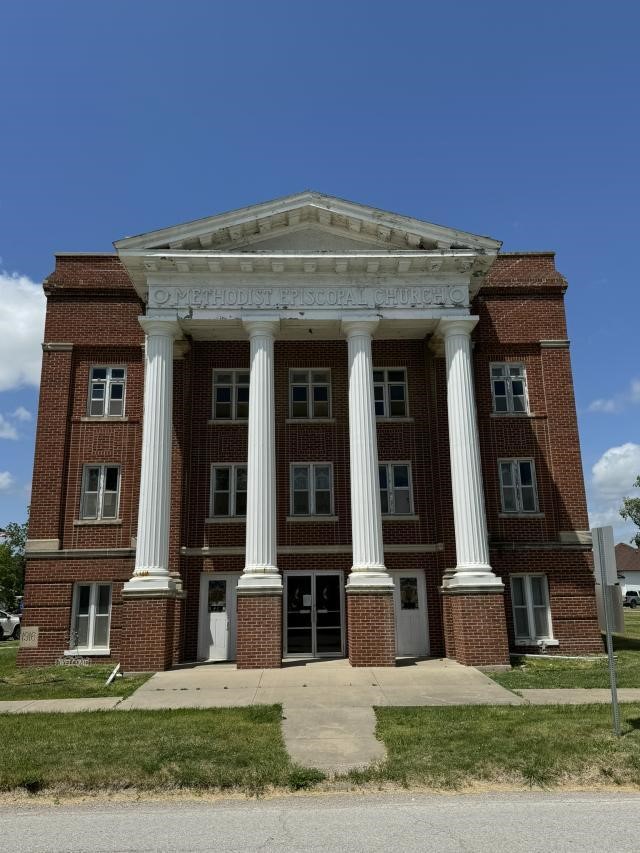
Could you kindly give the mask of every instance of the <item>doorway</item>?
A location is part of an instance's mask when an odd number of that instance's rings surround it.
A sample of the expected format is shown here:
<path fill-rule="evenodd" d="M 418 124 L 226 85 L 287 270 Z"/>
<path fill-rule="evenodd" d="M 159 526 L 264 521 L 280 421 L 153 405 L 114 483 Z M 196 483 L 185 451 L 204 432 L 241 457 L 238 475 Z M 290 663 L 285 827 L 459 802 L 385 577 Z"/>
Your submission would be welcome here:
<path fill-rule="evenodd" d="M 342 573 L 324 572 L 301 572 L 285 572 L 284 578 L 285 582 L 283 617 L 284 621 L 284 653 L 286 657 L 340 657 L 344 655 L 344 597 Z"/>
<path fill-rule="evenodd" d="M 201 575 L 200 600 L 200 625 L 198 649 L 199 660 L 217 661 L 234 660 L 236 656 L 236 591 L 239 575 L 211 573 Z"/>
<path fill-rule="evenodd" d="M 415 657 L 427 656 L 429 652 L 429 646 L 426 604 L 426 588 L 424 572 L 418 571 L 391 571 L 394 582 L 394 600 L 396 643 L 396 654 L 400 656 Z"/>

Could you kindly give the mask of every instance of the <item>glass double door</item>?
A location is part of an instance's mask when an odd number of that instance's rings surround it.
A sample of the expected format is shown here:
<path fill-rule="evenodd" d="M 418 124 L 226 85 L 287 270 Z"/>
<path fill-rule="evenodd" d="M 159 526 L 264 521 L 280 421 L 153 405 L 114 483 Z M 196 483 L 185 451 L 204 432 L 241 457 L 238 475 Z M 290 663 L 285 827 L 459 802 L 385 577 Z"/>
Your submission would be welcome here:
<path fill-rule="evenodd" d="M 307 656 L 311 657 L 340 656 L 344 654 L 344 606 L 343 581 L 341 573 L 319 572 L 290 572 L 285 574 L 285 609 L 284 616 L 285 656 Z"/>

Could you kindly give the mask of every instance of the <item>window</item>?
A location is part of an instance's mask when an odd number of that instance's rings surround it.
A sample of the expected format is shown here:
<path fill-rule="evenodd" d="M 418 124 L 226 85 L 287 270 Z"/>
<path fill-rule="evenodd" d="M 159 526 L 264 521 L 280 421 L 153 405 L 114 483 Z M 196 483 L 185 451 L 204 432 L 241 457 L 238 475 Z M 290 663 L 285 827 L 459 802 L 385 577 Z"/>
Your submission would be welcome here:
<path fill-rule="evenodd" d="M 407 382 L 405 368 L 399 369 L 374 369 L 373 374 L 375 409 L 375 413 L 377 417 L 391 418 L 407 416 Z"/>
<path fill-rule="evenodd" d="M 552 639 L 549 605 L 547 579 L 545 575 L 535 574 L 512 575 L 510 580 L 515 634 L 516 640 L 529 640 L 534 642 L 540 639 Z"/>
<path fill-rule="evenodd" d="M 330 418 L 330 370 L 301 370 L 291 369 L 289 373 L 290 403 L 289 410 L 291 418 L 311 419 L 316 418 Z"/>
<path fill-rule="evenodd" d="M 126 376 L 126 367 L 111 367 L 97 366 L 91 368 L 90 375 L 89 404 L 88 416 L 97 417 L 112 416 L 116 417 L 124 415 Z"/>
<path fill-rule="evenodd" d="M 492 394 L 493 400 L 493 410 L 497 413 L 528 413 L 528 403 L 526 385 L 526 372 L 523 363 L 492 363 L 490 367 L 491 371 Z"/>
<path fill-rule="evenodd" d="M 81 506 L 81 518 L 97 520 L 104 519 L 114 519 L 118 518 L 120 477 L 120 467 L 116 465 L 85 465 L 83 471 Z"/>
<path fill-rule="evenodd" d="M 247 370 L 216 371 L 214 373 L 214 406 L 213 417 L 217 420 L 247 420 L 249 403 L 249 388 L 250 374 Z"/>
<path fill-rule="evenodd" d="M 381 507 L 382 514 L 393 515 L 407 515 L 412 514 L 412 494 L 410 465 L 406 463 L 381 463 L 379 467 L 379 476 Z"/>
<path fill-rule="evenodd" d="M 211 513 L 212 517 L 225 516 L 246 516 L 247 488 L 247 465 L 232 464 L 230 465 L 218 465 L 212 466 L 211 505 Z"/>
<path fill-rule="evenodd" d="M 291 515 L 332 515 L 333 509 L 332 482 L 332 468 L 330 464 L 324 463 L 320 464 L 291 464 Z"/>
<path fill-rule="evenodd" d="M 108 653 L 109 647 L 110 614 L 111 608 L 111 585 L 103 583 L 75 584 L 74 592 L 70 646 L 74 649 L 85 650 L 102 650 Z"/>
<path fill-rule="evenodd" d="M 499 461 L 500 481 L 502 500 L 502 508 L 504 513 L 533 513 L 538 511 L 538 504 L 535 477 L 535 467 L 532 459 L 504 459 Z"/>

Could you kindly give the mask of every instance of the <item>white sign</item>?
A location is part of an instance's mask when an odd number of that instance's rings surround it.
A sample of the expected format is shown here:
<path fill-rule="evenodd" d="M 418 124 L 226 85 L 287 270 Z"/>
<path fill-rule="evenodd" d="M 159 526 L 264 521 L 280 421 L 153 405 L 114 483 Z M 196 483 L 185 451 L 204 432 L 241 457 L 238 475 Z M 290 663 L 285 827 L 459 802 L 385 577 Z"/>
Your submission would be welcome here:
<path fill-rule="evenodd" d="M 21 627 L 20 638 L 20 648 L 38 648 L 39 631 L 39 627 Z"/>
<path fill-rule="evenodd" d="M 301 308 L 305 309 L 394 308 L 410 308 L 459 307 L 468 305 L 468 287 L 461 285 L 396 286 L 321 286 L 187 287 L 151 285 L 149 289 L 149 308 L 239 309 L 282 309 Z"/>

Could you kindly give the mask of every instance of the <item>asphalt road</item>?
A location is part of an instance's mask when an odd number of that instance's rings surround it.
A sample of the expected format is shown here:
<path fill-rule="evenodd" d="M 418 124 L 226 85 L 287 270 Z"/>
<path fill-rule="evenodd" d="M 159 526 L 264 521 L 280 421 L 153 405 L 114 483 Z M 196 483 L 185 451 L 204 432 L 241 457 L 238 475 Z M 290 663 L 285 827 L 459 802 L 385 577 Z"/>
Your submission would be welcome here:
<path fill-rule="evenodd" d="M 518 794 L 446 795 L 316 795 L 252 801 L 168 802 L 141 804 L 106 804 L 0 807 L 0 840 L 4 850 L 21 851 L 185 851 L 337 851 L 355 853 L 362 851 L 437 851 L 441 853 L 478 851 L 544 853 L 552 851 L 637 853 L 640 849 L 639 794 L 601 794 Z"/>

